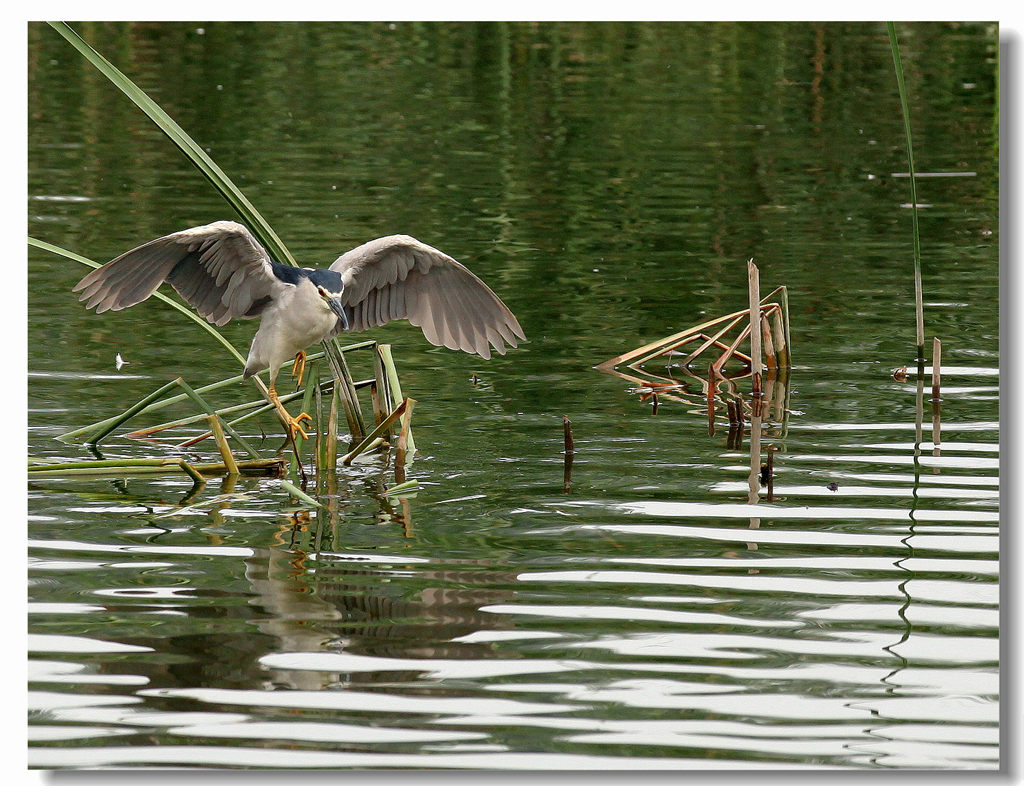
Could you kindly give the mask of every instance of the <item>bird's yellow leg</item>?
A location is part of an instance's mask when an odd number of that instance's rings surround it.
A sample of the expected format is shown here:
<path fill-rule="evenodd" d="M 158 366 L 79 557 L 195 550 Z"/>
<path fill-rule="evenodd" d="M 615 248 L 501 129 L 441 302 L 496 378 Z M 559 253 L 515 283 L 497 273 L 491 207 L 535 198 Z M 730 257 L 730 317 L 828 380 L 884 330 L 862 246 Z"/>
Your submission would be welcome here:
<path fill-rule="evenodd" d="M 294 418 L 292 418 L 281 402 L 276 391 L 274 384 L 272 382 L 268 389 L 268 396 L 271 402 L 277 409 L 282 419 L 286 425 L 292 438 L 299 434 L 308 440 L 309 436 L 304 430 L 301 422 L 305 420 L 312 424 L 312 419 L 310 415 L 304 412 Z"/>
<path fill-rule="evenodd" d="M 302 381 L 306 365 L 306 354 L 304 350 L 300 350 L 296 355 L 293 365 L 292 374 L 296 379 L 296 386 L 300 388 Z"/>

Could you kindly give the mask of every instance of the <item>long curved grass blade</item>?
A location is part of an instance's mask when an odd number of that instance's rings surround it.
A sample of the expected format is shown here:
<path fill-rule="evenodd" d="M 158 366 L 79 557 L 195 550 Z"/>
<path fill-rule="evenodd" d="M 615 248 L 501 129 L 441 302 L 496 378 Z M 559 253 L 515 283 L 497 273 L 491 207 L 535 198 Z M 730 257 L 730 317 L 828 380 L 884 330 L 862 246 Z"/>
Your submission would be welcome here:
<path fill-rule="evenodd" d="M 50 26 L 60 34 L 132 101 L 174 142 L 190 161 L 211 183 L 220 192 L 273 256 L 280 261 L 296 266 L 296 262 L 284 244 L 263 217 L 220 168 L 165 111 L 140 88 L 84 40 L 66 22 L 49 22 Z"/>
<path fill-rule="evenodd" d="M 231 354 L 241 365 L 245 365 L 245 358 L 209 323 L 188 307 L 159 292 L 157 292 L 152 296 L 170 305 L 185 316 L 194 321 L 226 347 Z M 100 264 L 62 248 L 29 236 L 27 244 L 46 251 L 51 252 L 93 268 L 99 268 Z"/>
<path fill-rule="evenodd" d="M 911 125 L 904 74 L 896 30 L 894 22 L 886 22 L 893 59 L 905 130 L 910 187 L 914 256 L 914 278 L 916 317 L 916 341 L 918 353 L 919 374 L 923 373 L 924 353 L 924 330 L 920 235 L 918 215 L 918 206 Z"/>

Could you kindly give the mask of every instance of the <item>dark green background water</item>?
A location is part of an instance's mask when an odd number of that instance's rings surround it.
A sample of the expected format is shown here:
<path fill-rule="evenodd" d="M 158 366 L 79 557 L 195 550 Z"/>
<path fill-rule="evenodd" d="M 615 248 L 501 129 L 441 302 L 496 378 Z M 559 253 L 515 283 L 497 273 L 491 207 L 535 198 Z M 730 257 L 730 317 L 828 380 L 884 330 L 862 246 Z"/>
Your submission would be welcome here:
<path fill-rule="evenodd" d="M 420 454 L 409 473 L 422 487 L 403 507 L 379 497 L 393 479 L 381 460 L 341 471 L 330 514 L 304 516 L 275 481 L 240 480 L 229 500 L 215 480 L 179 514 L 189 481 L 34 481 L 29 488 L 31 681 L 30 764 L 39 767 L 125 766 L 635 768 L 797 765 L 994 768 L 998 755 L 998 160 L 995 25 L 917 24 L 900 26 L 919 172 L 959 174 L 919 180 L 927 335 L 943 339 L 942 446 L 933 456 L 928 385 L 923 441 L 915 446 L 916 382 L 892 380 L 891 370 L 913 360 L 912 244 L 905 139 L 884 24 L 390 24 L 90 23 L 75 28 L 164 107 L 244 190 L 303 265 L 321 266 L 370 237 L 407 232 L 467 263 L 514 309 L 530 341 L 491 362 L 429 346 L 415 327 L 393 323 L 372 334 L 393 345 L 405 392 L 418 400 L 413 423 Z M 29 25 L 28 233 L 101 262 L 158 235 L 234 215 L 171 143 L 49 26 Z M 53 437 L 118 411 L 179 374 L 197 387 L 237 371 L 221 347 L 155 300 L 121 313 L 87 313 L 70 291 L 86 268 L 32 248 L 28 251 L 29 450 L 32 457 L 91 458 L 86 448 Z M 787 421 L 764 434 L 778 449 L 774 502 L 747 505 L 748 441 L 731 446 L 723 420 L 713 437 L 699 407 L 662 400 L 655 417 L 624 380 L 592 370 L 599 362 L 697 322 L 745 307 L 747 258 L 758 262 L 763 289 L 789 286 L 794 346 Z M 562 415 L 573 419 L 577 451 L 569 493 L 563 489 Z M 166 455 L 166 445 L 113 439 L 103 450 L 109 457 Z M 244 355 L 255 326 L 246 321 L 224 330 Z"/>

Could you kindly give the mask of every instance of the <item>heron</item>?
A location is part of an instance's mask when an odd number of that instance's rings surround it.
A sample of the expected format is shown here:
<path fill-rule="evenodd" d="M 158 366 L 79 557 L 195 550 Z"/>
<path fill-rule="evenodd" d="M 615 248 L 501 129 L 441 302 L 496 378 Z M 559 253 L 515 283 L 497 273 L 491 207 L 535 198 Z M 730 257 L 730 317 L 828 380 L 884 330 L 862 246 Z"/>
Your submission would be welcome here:
<path fill-rule="evenodd" d="M 268 396 L 291 435 L 306 435 L 302 423 L 313 419 L 305 412 L 293 418 L 279 400 L 275 381 L 283 364 L 294 358 L 293 371 L 300 385 L 308 346 L 348 331 L 363 331 L 401 318 L 420 328 L 429 343 L 489 358 L 492 349 L 502 355 L 526 336 L 514 314 L 482 280 L 449 255 L 408 235 L 392 235 L 371 240 L 339 256 L 327 269 L 296 267 L 275 261 L 244 225 L 233 221 L 220 221 L 175 232 L 140 245 L 87 274 L 73 289 L 87 306 L 99 313 L 122 310 L 147 300 L 165 281 L 206 320 L 219 327 L 234 319 L 261 319 L 243 370 L 244 380 L 269 368 Z"/>

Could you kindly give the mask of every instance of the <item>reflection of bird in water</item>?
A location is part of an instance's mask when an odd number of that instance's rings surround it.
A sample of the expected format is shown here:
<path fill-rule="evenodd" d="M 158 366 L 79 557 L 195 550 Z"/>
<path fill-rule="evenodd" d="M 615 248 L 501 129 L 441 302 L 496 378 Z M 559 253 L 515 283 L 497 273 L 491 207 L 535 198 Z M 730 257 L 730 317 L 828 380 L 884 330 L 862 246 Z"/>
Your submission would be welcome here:
<path fill-rule="evenodd" d="M 394 579 L 392 566 L 369 565 L 319 554 L 314 562 L 300 551 L 254 548 L 245 561 L 245 574 L 251 593 L 248 606 L 261 610 L 255 624 L 259 632 L 275 637 L 274 652 L 328 652 L 342 650 L 350 654 L 389 658 L 480 660 L 502 657 L 485 634 L 513 627 L 504 615 L 485 612 L 481 608 L 508 601 L 514 592 L 505 588 L 515 577 L 504 570 L 467 562 L 465 570 L 416 566 L 415 579 L 408 584 Z M 273 679 L 296 689 L 319 689 L 339 678 L 337 674 L 297 669 L 273 669 Z M 420 678 L 418 670 L 388 672 L 390 681 L 414 681 Z M 346 681 L 371 683 L 379 679 L 378 672 L 346 674 Z M 482 641 L 462 641 L 463 637 L 482 634 Z"/>
<path fill-rule="evenodd" d="M 244 226 L 227 220 L 175 232 L 141 245 L 88 274 L 74 287 L 88 307 L 100 312 L 124 309 L 148 299 L 165 280 L 208 321 L 219 326 L 233 319 L 262 318 L 244 368 L 244 378 L 270 368 L 269 396 L 290 428 L 301 430 L 302 416 L 291 418 L 277 397 L 275 383 L 280 367 L 294 357 L 300 382 L 306 347 L 348 331 L 362 331 L 400 318 L 420 327 L 429 342 L 489 358 L 492 346 L 501 355 L 525 336 L 515 316 L 493 291 L 462 264 L 440 251 L 404 234 L 375 239 L 343 254 L 327 269 L 297 268 L 274 261 Z"/>

